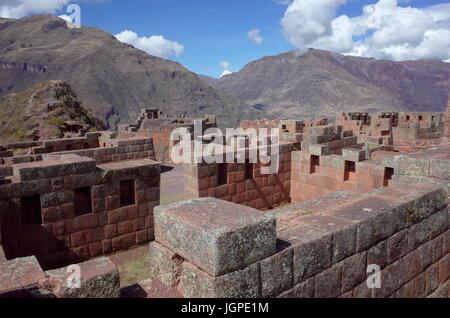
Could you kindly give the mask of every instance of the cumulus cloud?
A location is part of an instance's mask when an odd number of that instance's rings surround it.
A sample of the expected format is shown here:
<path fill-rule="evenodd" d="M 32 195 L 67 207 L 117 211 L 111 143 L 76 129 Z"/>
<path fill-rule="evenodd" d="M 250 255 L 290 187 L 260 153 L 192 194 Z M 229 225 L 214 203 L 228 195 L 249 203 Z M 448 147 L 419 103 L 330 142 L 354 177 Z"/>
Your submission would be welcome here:
<path fill-rule="evenodd" d="M 108 0 L 0 0 L 0 18 L 21 18 L 28 15 L 33 14 L 39 14 L 48 13 L 53 14 L 59 11 L 65 9 L 69 5 L 73 3 L 84 3 L 82 2 L 97 3 L 102 2 Z M 62 18 L 69 22 L 71 22 L 68 15 L 63 15 L 59 17 Z"/>
<path fill-rule="evenodd" d="M 33 13 L 54 13 L 70 3 L 70 0 L 2 0 L 0 6 L 0 17 L 5 18 L 20 18 Z"/>
<path fill-rule="evenodd" d="M 399 0 L 380 0 L 374 4 L 364 6 L 360 16 L 350 17 L 346 15 L 336 16 L 336 12 L 341 5 L 345 4 L 349 0 L 294 0 L 287 9 L 281 22 L 287 39 L 302 52 L 308 48 L 314 48 L 335 51 L 344 54 L 398 60 L 433 58 L 444 60 L 450 59 L 450 3 L 447 3 L 420 8 L 399 6 Z"/>
<path fill-rule="evenodd" d="M 133 45 L 133 46 L 146 52 L 151 55 L 157 56 L 163 58 L 167 58 L 172 55 L 179 57 L 183 54 L 184 50 L 184 46 L 174 41 L 167 40 L 163 36 L 159 35 L 154 35 L 147 37 L 140 37 L 134 32 L 129 30 L 125 30 L 114 36 L 119 40 L 119 41 Z"/>
<path fill-rule="evenodd" d="M 220 77 L 222 77 L 226 75 L 228 75 L 234 72 L 230 71 L 231 65 L 228 61 L 224 61 L 220 63 L 220 65 L 224 70 Z"/>
<path fill-rule="evenodd" d="M 255 43 L 255 44 L 260 45 L 262 44 L 263 40 L 263 39 L 260 35 L 260 30 L 258 29 L 253 29 L 249 31 L 247 35 L 248 39 Z"/>

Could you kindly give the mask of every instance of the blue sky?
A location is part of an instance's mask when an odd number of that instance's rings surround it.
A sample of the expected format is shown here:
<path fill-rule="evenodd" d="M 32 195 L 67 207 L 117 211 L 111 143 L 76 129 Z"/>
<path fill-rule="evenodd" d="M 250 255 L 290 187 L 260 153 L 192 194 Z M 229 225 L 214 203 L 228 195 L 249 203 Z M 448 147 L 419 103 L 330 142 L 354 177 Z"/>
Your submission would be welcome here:
<path fill-rule="evenodd" d="M 318 14 L 320 23 L 331 24 L 332 20 L 324 22 L 320 15 L 321 9 L 303 7 L 294 12 L 291 19 L 281 23 L 289 4 L 279 4 L 284 0 L 228 0 L 224 1 L 212 0 L 134 0 L 130 1 L 120 0 L 82 0 L 77 2 L 81 7 L 82 25 L 100 28 L 113 34 L 117 34 L 125 30 L 131 30 L 141 37 L 148 37 L 154 35 L 161 35 L 167 40 L 177 42 L 184 47 L 183 53 L 178 57 L 173 54 L 168 58 L 179 62 L 194 72 L 219 77 L 224 70 L 220 63 L 227 60 L 230 64 L 229 71 L 237 71 L 247 63 L 265 56 L 278 54 L 308 45 L 334 49 L 329 39 L 325 46 L 319 42 L 306 43 L 304 39 L 305 33 L 298 34 L 290 29 L 294 19 L 301 19 L 309 15 L 308 10 L 315 10 L 312 14 Z M 345 4 L 337 5 L 333 17 L 345 15 L 352 19 L 361 15 L 363 6 L 380 2 L 392 2 L 392 0 L 319 0 L 317 2 L 339 3 L 346 2 Z M 398 7 L 407 7 L 422 8 L 449 2 L 444 0 L 403 0 L 398 2 Z M 259 45 L 247 38 L 250 29 L 258 29 L 263 42 Z M 352 49 L 357 50 L 363 55 L 375 55 L 374 49 L 352 43 Z M 368 34 L 373 34 L 373 30 L 361 35 L 351 35 L 349 39 L 363 41 Z M 52 11 L 59 16 L 65 13 L 65 6 Z M 345 54 L 349 48 L 335 49 Z M 0 0 L 0 15 L 3 1 L 7 2 L 12 0 Z M 17 0 L 25 3 L 32 0 Z M 65 4 L 70 0 L 59 0 Z M 294 0 L 300 2 L 306 0 Z M 50 2 L 58 0 L 47 0 Z"/>
<path fill-rule="evenodd" d="M 225 1 L 209 0 L 152 0 L 148 1 L 140 0 L 129 1 L 132 5 L 120 0 L 113 0 L 103 3 L 93 4 L 81 3 L 82 13 L 82 24 L 88 26 L 97 26 L 111 33 L 116 34 L 126 29 L 132 30 L 140 36 L 161 35 L 166 39 L 179 42 L 185 47 L 183 55 L 178 58 L 172 55 L 170 59 L 178 61 L 192 71 L 217 77 L 222 73 L 223 69 L 219 64 L 223 61 L 230 61 L 232 71 L 237 71 L 247 63 L 265 56 L 281 53 L 294 48 L 283 36 L 280 20 L 287 6 L 277 4 L 271 0 L 229 0 Z M 260 29 L 263 41 L 262 45 L 256 45 L 247 38 L 248 31 L 254 28 Z"/>

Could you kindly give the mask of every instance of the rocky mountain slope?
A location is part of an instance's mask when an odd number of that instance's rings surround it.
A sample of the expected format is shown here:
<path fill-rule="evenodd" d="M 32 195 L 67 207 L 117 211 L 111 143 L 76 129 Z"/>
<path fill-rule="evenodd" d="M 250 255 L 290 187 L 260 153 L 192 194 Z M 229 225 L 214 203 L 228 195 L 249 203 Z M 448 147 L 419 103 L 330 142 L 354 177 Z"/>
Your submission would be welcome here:
<path fill-rule="evenodd" d="M 29 88 L 41 82 L 49 80 L 65 80 L 72 86 L 85 106 L 106 122 L 109 127 L 114 128 L 119 123 L 128 123 L 134 121 L 142 107 L 157 107 L 169 114 L 187 114 L 191 116 L 200 116 L 206 114 L 216 114 L 220 124 L 235 126 L 240 119 L 260 117 L 261 112 L 214 89 L 207 85 L 194 74 L 179 64 L 152 56 L 129 45 L 119 42 L 114 36 L 99 29 L 83 27 L 78 29 L 69 29 L 65 21 L 50 15 L 35 15 L 16 20 L 0 19 L 0 94 L 16 92 Z"/>
<path fill-rule="evenodd" d="M 38 140 L 53 138 L 62 138 L 66 132 L 64 126 L 65 122 L 72 121 L 78 124 L 87 126 L 92 131 L 105 129 L 103 122 L 85 109 L 68 83 L 61 81 L 47 81 L 27 90 L 17 93 L 13 93 L 0 97 L 0 144 L 14 142 Z"/>
<path fill-rule="evenodd" d="M 216 80 L 202 77 L 208 84 L 241 100 L 258 109 L 268 112 L 271 117 L 284 117 L 309 119 L 321 116 L 331 117 L 344 111 L 444 111 L 450 89 L 450 64 L 433 60 L 398 62 L 346 56 L 321 50 L 310 50 L 301 55 L 293 51 L 275 56 L 266 57 L 248 64 L 240 71 Z"/>

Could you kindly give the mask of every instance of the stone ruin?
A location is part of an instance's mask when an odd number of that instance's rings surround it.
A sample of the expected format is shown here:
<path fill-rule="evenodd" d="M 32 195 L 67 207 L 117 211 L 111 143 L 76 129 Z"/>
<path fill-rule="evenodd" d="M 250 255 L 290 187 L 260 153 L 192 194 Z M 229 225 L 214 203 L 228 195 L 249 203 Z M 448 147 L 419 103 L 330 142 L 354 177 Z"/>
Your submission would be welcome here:
<path fill-rule="evenodd" d="M 149 137 L 153 139 L 153 141 L 155 152 L 155 156 L 158 161 L 165 162 L 170 161 L 170 152 L 174 142 L 171 142 L 171 134 L 175 128 L 186 128 L 190 131 L 194 131 L 194 121 L 199 119 L 202 123 L 203 129 L 214 128 L 216 127 L 216 119 L 215 115 L 206 115 L 205 118 L 189 118 L 184 115 L 173 116 L 164 114 L 158 108 L 154 108 L 150 109 L 143 109 L 135 123 L 127 125 L 119 125 L 119 137 L 124 138 L 137 137 Z"/>
<path fill-rule="evenodd" d="M 285 297 L 289 298 L 330 297 L 368 298 L 373 297 L 449 297 L 450 261 L 450 143 L 450 105 L 446 113 L 387 113 L 375 115 L 356 113 L 343 114 L 333 125 L 322 119 L 307 123 L 297 120 L 272 120 L 242 121 L 241 129 L 280 128 L 278 172 L 269 176 L 260 172 L 267 164 L 260 161 L 212 164 L 204 162 L 183 164 L 184 201 L 160 206 L 161 164 L 157 160 L 153 137 L 161 128 L 165 136 L 159 144 L 170 149 L 169 129 L 192 123 L 175 123 L 157 110 L 144 110 L 136 124 L 121 128 L 120 132 L 89 133 L 84 137 L 2 146 L 0 156 L 0 297 L 60 298 L 81 297 L 135 298 L 148 297 Z M 120 286 L 120 273 L 109 257 L 113 254 L 149 243 L 150 276 L 133 286 Z M 368 269 L 375 264 L 381 271 L 381 288 L 368 288 Z M 72 263 L 78 265 L 81 275 L 80 288 L 69 288 Z M 245 143 L 240 153 L 247 153 L 253 149 Z M 205 117 L 204 122 L 215 126 L 215 119 Z"/>

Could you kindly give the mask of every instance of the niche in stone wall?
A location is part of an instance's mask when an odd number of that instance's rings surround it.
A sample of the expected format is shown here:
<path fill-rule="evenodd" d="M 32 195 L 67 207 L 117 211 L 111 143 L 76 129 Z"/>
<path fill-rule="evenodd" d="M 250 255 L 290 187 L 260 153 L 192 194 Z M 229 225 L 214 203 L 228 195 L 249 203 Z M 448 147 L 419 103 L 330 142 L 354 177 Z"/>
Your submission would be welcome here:
<path fill-rule="evenodd" d="M 42 224 L 41 204 L 39 194 L 34 196 L 25 197 L 21 198 L 21 224 Z"/>
<path fill-rule="evenodd" d="M 223 163 L 218 165 L 218 186 L 227 184 L 227 171 L 228 173 L 227 164 L 225 163 Z"/>
<path fill-rule="evenodd" d="M 321 172 L 320 171 L 320 157 L 315 155 L 311 155 L 310 166 L 310 173 L 312 174 Z"/>
<path fill-rule="evenodd" d="M 249 162 L 248 158 L 245 163 L 245 180 L 249 180 L 254 179 L 254 164 Z"/>
<path fill-rule="evenodd" d="M 90 187 L 82 187 L 84 188 L 79 188 L 74 191 L 74 201 L 75 217 L 79 216 L 92 213 L 91 189 Z"/>
<path fill-rule="evenodd" d="M 120 200 L 121 206 L 134 205 L 135 203 L 135 184 L 134 180 L 126 180 L 120 182 Z"/>
<path fill-rule="evenodd" d="M 394 170 L 395 169 L 386 167 L 385 169 L 384 176 L 384 180 L 383 185 L 386 187 L 390 186 L 392 181 L 392 178 L 394 174 Z"/>
<path fill-rule="evenodd" d="M 356 166 L 355 162 L 351 161 L 345 161 L 344 182 L 345 181 L 355 181 L 356 177 Z"/>

